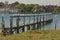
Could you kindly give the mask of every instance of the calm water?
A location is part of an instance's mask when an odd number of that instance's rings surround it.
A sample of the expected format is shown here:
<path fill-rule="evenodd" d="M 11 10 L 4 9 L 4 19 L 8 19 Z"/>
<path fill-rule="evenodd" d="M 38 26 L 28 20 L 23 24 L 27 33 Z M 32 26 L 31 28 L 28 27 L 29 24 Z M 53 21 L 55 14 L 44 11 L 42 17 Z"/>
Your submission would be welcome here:
<path fill-rule="evenodd" d="M 44 26 L 46 30 L 47 29 L 50 30 L 55 28 L 55 22 L 58 30 L 59 28 L 60 30 L 60 14 L 55 14 L 57 15 L 53 15 L 53 22 L 49 24 Z M 8 17 L 15 14 L 4 14 L 5 26 L 5 27 L 9 27 L 10 23 L 9 21 L 11 20 L 9 20 L 10 18 Z M 2 21 L 2 14 L 0 14 L 0 25 L 1 25 Z M 12 19 L 15 20 L 13 22 L 13 26 L 16 25 L 16 20 L 15 19 L 17 18 Z M 20 23 L 21 24 L 23 24 L 23 18 L 21 18 Z M 29 20 L 28 16 L 27 18 L 24 19 L 28 21 L 26 21 L 26 24 Z M 33 22 L 33 17 L 31 17 L 30 21 Z M 35 20 L 37 18 L 36 16 Z M 0 30 L 1 30 L 1 29 L 0 28 Z M 1 27 L 1 26 L 0 26 L 0 27 Z"/>

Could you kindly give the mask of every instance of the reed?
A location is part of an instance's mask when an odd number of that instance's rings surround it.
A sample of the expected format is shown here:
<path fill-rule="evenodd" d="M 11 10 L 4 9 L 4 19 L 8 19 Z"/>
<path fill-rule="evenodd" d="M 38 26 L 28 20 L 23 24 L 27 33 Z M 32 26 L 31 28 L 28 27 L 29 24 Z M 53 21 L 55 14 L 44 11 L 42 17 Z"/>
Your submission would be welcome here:
<path fill-rule="evenodd" d="M 3 36 L 1 32 L 0 35 L 0 40 L 60 40 L 60 30 L 51 30 L 53 31 L 49 30 L 51 31 L 45 30 L 40 31 L 42 30 L 32 30 L 18 34 L 9 35 Z"/>

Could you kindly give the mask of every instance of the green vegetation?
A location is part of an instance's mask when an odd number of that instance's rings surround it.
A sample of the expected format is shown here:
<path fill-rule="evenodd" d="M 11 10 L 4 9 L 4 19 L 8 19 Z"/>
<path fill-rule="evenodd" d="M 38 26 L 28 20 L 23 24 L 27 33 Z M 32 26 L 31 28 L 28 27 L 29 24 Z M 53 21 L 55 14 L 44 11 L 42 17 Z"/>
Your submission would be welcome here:
<path fill-rule="evenodd" d="M 5 4 L 2 2 L 0 2 L 0 6 L 3 6 Z"/>
<path fill-rule="evenodd" d="M 0 40 L 60 40 L 60 30 L 52 30 L 48 31 L 48 30 L 43 31 L 37 30 L 33 30 L 25 32 L 24 32 L 20 34 L 8 35 L 6 37 L 2 36 L 1 32 L 0 35 L 1 33 L 0 37 Z"/>
<path fill-rule="evenodd" d="M 9 2 L 6 3 L 0 2 L 0 7 L 6 7 L 13 8 L 17 8 L 21 9 L 22 12 L 56 12 L 56 13 L 60 12 L 60 6 L 54 5 L 45 5 L 47 6 L 36 4 L 26 4 L 20 3 L 16 1 L 16 2 L 10 4 L 6 4 Z"/>
<path fill-rule="evenodd" d="M 56 7 L 54 10 L 54 12 L 58 13 L 59 11 L 60 13 L 60 7 Z"/>

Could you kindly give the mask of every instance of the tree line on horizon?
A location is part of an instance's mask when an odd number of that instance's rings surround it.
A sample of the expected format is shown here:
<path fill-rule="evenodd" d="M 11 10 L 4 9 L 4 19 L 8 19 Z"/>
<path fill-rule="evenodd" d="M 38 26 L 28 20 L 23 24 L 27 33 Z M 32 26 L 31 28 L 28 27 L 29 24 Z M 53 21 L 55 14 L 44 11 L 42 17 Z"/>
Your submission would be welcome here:
<path fill-rule="evenodd" d="M 5 7 L 16 8 L 21 9 L 22 12 L 54 12 L 59 13 L 60 11 L 60 6 L 54 5 L 45 5 L 47 6 L 36 4 L 26 4 L 20 3 L 16 1 L 16 2 L 10 4 L 6 4 L 2 2 L 0 2 L 0 7 Z"/>

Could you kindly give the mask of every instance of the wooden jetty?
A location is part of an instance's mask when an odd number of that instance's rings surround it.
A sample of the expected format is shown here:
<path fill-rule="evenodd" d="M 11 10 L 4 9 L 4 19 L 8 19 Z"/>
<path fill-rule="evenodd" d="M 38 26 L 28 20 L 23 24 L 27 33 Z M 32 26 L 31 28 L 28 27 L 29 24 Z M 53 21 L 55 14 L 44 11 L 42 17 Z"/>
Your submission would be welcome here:
<path fill-rule="evenodd" d="M 25 14 L 23 15 L 16 15 L 10 16 L 10 27 L 8 28 L 9 27 L 4 27 L 4 30 L 6 30 L 6 32 L 13 34 L 15 31 L 15 33 L 19 33 L 24 32 L 28 30 L 41 30 L 41 28 L 43 28 L 44 31 L 44 24 L 45 25 L 46 25 L 52 22 L 53 21 L 52 16 L 52 14 L 47 14 L 43 15 L 39 14 L 35 14 L 29 15 L 31 14 L 27 15 L 29 14 Z M 17 26 L 13 27 L 13 19 L 16 18 L 16 25 Z M 22 16 L 24 20 L 23 19 L 23 24 L 19 24 L 19 22 L 21 19 Z M 27 23 L 25 23 L 25 18 L 28 17 L 29 18 L 29 22 Z M 33 22 L 30 22 L 31 20 L 30 21 L 31 17 L 33 17 Z M 2 21 L 4 22 L 3 18 L 2 16 Z M 4 25 L 4 24 L 1 26 L 3 27 Z M 45 19 L 45 17 L 46 17 L 46 18 Z M 43 27 L 42 27 L 42 26 L 43 26 Z"/>

